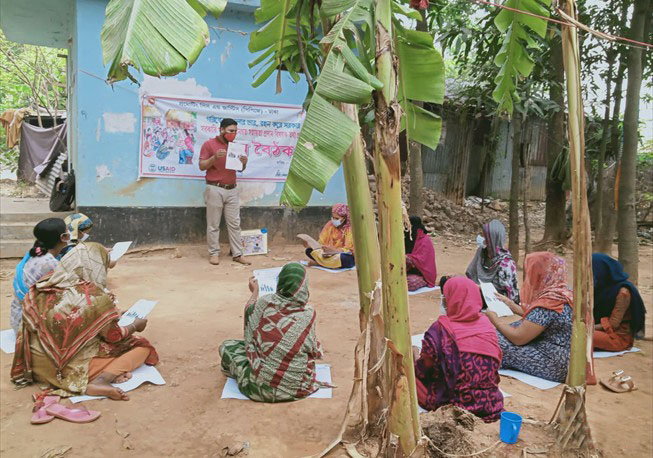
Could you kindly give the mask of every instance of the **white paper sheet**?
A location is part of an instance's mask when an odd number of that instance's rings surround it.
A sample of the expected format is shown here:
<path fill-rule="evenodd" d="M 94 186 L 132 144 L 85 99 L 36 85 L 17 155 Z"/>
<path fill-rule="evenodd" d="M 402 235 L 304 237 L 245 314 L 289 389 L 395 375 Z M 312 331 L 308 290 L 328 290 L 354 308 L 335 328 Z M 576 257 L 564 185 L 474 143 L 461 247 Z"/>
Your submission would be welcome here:
<path fill-rule="evenodd" d="M 416 295 L 429 292 L 437 291 L 441 290 L 439 286 L 435 286 L 431 288 L 429 287 L 423 287 L 417 290 L 408 292 L 408 295 Z"/>
<path fill-rule="evenodd" d="M 223 399 L 231 399 L 250 400 L 245 395 L 241 393 L 235 379 L 228 377 L 223 389 L 221 397 Z M 332 383 L 331 378 L 330 365 L 326 364 L 316 364 L 316 379 L 321 382 Z M 320 388 L 318 391 L 307 397 L 311 398 L 328 399 L 332 398 L 332 388 Z"/>
<path fill-rule="evenodd" d="M 0 332 L 0 347 L 2 351 L 8 354 L 11 354 L 15 352 L 16 339 L 16 335 L 13 329 L 8 329 Z"/>
<path fill-rule="evenodd" d="M 112 249 L 110 253 L 110 261 L 116 261 L 126 253 L 133 241 L 127 241 L 125 242 L 117 242 Z"/>
<path fill-rule="evenodd" d="M 524 373 L 516 370 L 500 369 L 499 374 L 503 376 L 510 377 L 537 388 L 545 390 L 553 388 L 561 384 L 560 383 L 547 380 Z"/>
<path fill-rule="evenodd" d="M 138 387 L 143 383 L 148 382 L 157 385 L 164 385 L 166 382 L 158 371 L 154 366 L 149 366 L 144 364 L 132 372 L 132 378 L 124 383 L 118 384 L 112 384 L 112 385 L 121 389 L 125 392 L 131 391 Z M 72 403 L 76 403 L 91 400 L 107 398 L 104 396 L 93 396 L 83 395 L 81 396 L 76 396 L 69 398 Z"/>
<path fill-rule="evenodd" d="M 123 314 L 118 322 L 119 326 L 126 326 L 132 323 L 137 318 L 145 319 L 157 303 L 157 301 L 153 301 L 142 299 L 140 299 L 128 310 Z"/>
<path fill-rule="evenodd" d="M 633 347 L 629 350 L 621 351 L 617 352 L 599 351 L 594 351 L 594 358 L 596 359 L 612 357 L 616 356 L 620 356 L 626 353 L 634 352 L 638 352 L 641 351 L 639 348 Z"/>
<path fill-rule="evenodd" d="M 258 282 L 260 295 L 271 294 L 276 292 L 278 277 L 282 267 L 278 267 L 274 268 L 254 270 L 253 273 L 254 276 Z"/>
<path fill-rule="evenodd" d="M 421 349 L 422 345 L 422 341 L 424 337 L 424 333 L 420 334 L 411 336 L 411 340 L 412 346 L 415 346 Z"/>
<path fill-rule="evenodd" d="M 514 315 L 512 311 L 506 304 L 501 301 L 495 296 L 496 290 L 492 283 L 488 283 L 480 282 L 481 290 L 486 302 L 488 309 L 496 313 L 498 317 L 509 316 Z"/>
<path fill-rule="evenodd" d="M 230 142 L 228 146 L 227 155 L 226 157 L 225 168 L 230 170 L 241 171 L 243 170 L 243 165 L 239 158 L 242 156 L 247 156 L 247 143 Z"/>
<path fill-rule="evenodd" d="M 327 268 L 320 266 L 310 266 L 310 268 L 312 268 L 322 270 L 331 273 L 339 273 L 354 270 L 355 266 L 350 268 L 332 269 Z M 303 260 L 299 262 L 306 266 L 308 266 L 308 262 Z"/>

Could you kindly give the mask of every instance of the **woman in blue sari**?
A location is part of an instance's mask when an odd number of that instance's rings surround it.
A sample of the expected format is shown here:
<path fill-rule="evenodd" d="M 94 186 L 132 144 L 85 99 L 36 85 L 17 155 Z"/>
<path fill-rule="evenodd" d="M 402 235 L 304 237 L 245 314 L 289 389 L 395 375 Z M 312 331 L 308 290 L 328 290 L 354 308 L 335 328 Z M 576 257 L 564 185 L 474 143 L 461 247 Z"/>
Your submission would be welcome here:
<path fill-rule="evenodd" d="M 66 225 L 61 218 L 48 218 L 38 223 L 34 228 L 33 232 L 36 239 L 33 246 L 17 266 L 13 283 L 14 295 L 10 310 L 10 323 L 16 334 L 22 321 L 22 303 L 25 296 L 33 284 L 56 267 L 58 263 L 56 258 L 60 251 L 67 245 L 69 238 Z"/>

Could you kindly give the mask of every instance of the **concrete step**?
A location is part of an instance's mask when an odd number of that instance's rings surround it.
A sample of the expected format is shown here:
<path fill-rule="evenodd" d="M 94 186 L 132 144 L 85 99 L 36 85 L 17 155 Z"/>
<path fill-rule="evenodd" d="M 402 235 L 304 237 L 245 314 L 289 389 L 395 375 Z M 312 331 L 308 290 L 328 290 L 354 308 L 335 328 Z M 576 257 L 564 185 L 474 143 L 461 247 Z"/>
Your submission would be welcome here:
<path fill-rule="evenodd" d="M 29 249 L 33 246 L 34 240 L 32 239 L 19 239 L 15 240 L 0 240 L 0 258 L 22 258 Z"/>
<path fill-rule="evenodd" d="M 30 223 L 32 227 L 42 220 L 48 218 L 59 218 L 63 219 L 72 213 L 72 212 L 28 213 L 10 213 L 0 212 L 0 223 Z"/>
<path fill-rule="evenodd" d="M 6 240 L 29 239 L 33 237 L 33 230 L 35 225 L 31 222 L 0 222 L 0 239 Z"/>

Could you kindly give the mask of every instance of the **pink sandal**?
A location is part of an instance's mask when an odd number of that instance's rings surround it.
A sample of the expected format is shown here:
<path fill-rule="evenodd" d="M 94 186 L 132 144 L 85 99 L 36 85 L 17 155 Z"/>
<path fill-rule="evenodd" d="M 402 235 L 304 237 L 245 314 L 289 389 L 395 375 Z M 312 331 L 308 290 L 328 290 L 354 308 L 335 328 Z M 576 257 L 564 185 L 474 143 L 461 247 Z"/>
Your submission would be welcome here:
<path fill-rule="evenodd" d="M 43 424 L 48 423 L 54 419 L 55 417 L 51 415 L 46 412 L 46 408 L 51 405 L 59 402 L 61 396 L 45 396 L 41 399 L 36 398 L 33 411 L 34 412 L 31 418 L 31 424 Z"/>
<path fill-rule="evenodd" d="M 71 409 L 63 405 L 57 403 L 49 406 L 46 409 L 47 414 L 74 423 L 88 423 L 94 421 L 101 416 L 101 412 L 97 411 L 90 411 L 85 408 Z"/>

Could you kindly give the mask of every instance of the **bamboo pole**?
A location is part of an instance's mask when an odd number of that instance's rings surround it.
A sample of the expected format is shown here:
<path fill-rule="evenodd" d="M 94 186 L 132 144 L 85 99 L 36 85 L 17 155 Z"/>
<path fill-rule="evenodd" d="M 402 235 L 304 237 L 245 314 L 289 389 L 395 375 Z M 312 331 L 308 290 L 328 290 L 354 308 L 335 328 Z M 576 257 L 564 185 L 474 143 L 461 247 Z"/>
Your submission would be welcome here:
<path fill-rule="evenodd" d="M 390 444 L 399 446 L 398 456 L 409 456 L 414 450 L 421 434 L 418 412 L 410 333 L 402 212 L 400 157 L 398 144 L 401 110 L 396 98 L 397 92 L 396 61 L 393 48 L 391 0 L 376 0 L 375 12 L 376 28 L 376 75 L 384 85 L 383 89 L 376 91 L 375 142 L 374 152 L 381 255 L 383 304 L 385 335 L 389 339 L 393 356 L 388 365 L 388 385 L 390 402 L 388 425 Z"/>
<path fill-rule="evenodd" d="M 593 376 L 592 349 L 593 317 L 592 313 L 593 297 L 591 254 L 591 232 L 586 190 L 586 175 L 584 163 L 584 114 L 580 78 L 580 61 L 577 30 L 573 27 L 562 26 L 563 57 L 566 80 L 568 111 L 568 133 L 572 188 L 573 234 L 573 247 L 574 251 L 573 268 L 574 305 L 570 363 L 567 379 L 567 385 L 563 393 L 564 402 L 558 418 L 561 425 L 561 433 L 558 438 L 558 445 L 565 449 L 594 449 L 585 409 L 585 386 L 587 373 Z M 574 0 L 565 0 L 561 8 L 568 15 L 576 19 L 577 14 Z"/>

